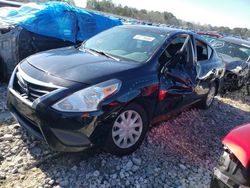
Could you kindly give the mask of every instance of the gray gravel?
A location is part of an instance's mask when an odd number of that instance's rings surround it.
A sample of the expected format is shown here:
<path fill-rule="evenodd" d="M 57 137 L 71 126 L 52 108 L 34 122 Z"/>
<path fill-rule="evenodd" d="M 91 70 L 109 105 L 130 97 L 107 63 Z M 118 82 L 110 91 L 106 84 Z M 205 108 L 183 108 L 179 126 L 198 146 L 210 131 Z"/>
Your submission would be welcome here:
<path fill-rule="evenodd" d="M 245 95 L 244 92 L 235 92 L 227 95 L 223 98 L 218 97 L 212 107 L 207 110 L 190 109 L 171 119 L 156 126 L 151 129 L 141 147 L 134 154 L 120 158 L 95 149 L 89 150 L 79 153 L 59 153 L 51 151 L 47 145 L 27 134 L 14 120 L 10 115 L 6 107 L 6 85 L 0 87 L 0 187 L 23 187 L 25 188 L 34 187 L 40 188 L 81 187 L 160 187 L 196 188 L 208 187 L 210 180 L 212 169 L 216 164 L 221 151 L 221 145 L 220 141 L 227 133 L 231 129 L 237 125 L 250 122 L 250 97 Z"/>

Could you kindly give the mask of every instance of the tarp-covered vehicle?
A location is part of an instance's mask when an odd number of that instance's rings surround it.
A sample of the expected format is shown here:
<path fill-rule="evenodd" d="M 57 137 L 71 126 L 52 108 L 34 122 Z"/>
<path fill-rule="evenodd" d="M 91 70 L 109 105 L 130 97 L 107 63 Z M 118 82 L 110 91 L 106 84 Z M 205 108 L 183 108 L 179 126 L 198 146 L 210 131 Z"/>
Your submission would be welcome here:
<path fill-rule="evenodd" d="M 24 5 L 18 9 L 0 8 L 0 77 L 5 79 L 9 77 L 16 64 L 26 57 L 37 52 L 55 48 L 73 45 L 85 40 L 100 32 L 110 28 L 114 26 L 121 25 L 121 21 L 115 18 L 108 17 L 91 12 L 76 8 L 64 3 L 52 2 L 48 2 L 48 3 L 40 5 L 32 3 Z"/>

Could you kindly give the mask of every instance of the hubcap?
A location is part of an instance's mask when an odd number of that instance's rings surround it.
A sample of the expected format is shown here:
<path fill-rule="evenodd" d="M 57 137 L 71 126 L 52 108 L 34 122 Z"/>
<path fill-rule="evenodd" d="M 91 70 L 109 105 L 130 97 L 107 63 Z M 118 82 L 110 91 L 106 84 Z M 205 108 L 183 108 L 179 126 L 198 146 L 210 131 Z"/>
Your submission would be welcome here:
<path fill-rule="evenodd" d="M 212 86 L 209 91 L 209 93 L 208 93 L 206 102 L 207 106 L 210 106 L 212 103 L 214 99 L 215 93 L 215 88 L 216 87 Z"/>
<path fill-rule="evenodd" d="M 128 148 L 132 146 L 137 142 L 141 135 L 143 126 L 142 118 L 141 117 L 136 111 L 132 110 L 128 110 L 123 112 L 117 117 L 117 118 L 114 123 L 112 130 L 112 136 L 114 143 L 120 148 L 124 148 L 122 149 Z"/>

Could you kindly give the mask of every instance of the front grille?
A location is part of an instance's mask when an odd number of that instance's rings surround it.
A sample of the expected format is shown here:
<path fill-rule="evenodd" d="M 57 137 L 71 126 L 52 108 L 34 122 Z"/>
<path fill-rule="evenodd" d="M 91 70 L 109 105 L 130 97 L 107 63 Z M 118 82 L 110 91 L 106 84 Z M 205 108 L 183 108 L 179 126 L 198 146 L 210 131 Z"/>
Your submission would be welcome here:
<path fill-rule="evenodd" d="M 19 93 L 22 97 L 32 102 L 38 98 L 49 93 L 57 88 L 54 87 L 44 86 L 34 83 L 32 83 L 27 80 L 25 80 L 21 73 L 22 72 L 17 71 L 15 75 L 13 86 L 13 89 Z"/>

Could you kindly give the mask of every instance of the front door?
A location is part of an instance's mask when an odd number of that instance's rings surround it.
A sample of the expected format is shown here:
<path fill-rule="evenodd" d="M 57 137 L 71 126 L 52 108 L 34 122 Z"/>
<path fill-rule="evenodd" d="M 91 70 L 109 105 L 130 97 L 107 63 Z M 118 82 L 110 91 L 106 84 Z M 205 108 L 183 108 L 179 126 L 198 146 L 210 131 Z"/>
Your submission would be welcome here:
<path fill-rule="evenodd" d="M 160 84 L 160 88 L 158 100 L 157 111 L 157 115 L 162 115 L 176 110 L 188 104 L 192 103 L 195 99 L 196 73 L 196 69 L 194 63 L 194 56 L 193 43 L 190 35 L 182 34 L 183 35 L 178 35 L 173 38 L 159 59 L 161 70 L 159 74 Z"/>

